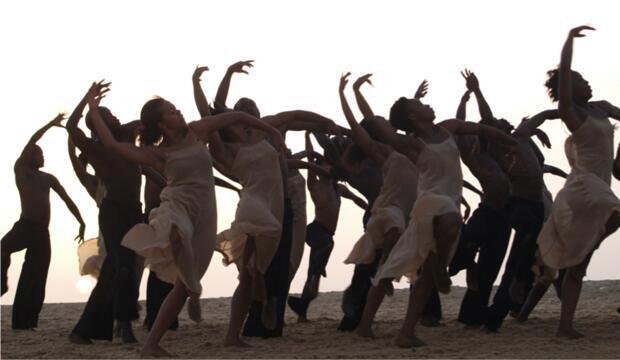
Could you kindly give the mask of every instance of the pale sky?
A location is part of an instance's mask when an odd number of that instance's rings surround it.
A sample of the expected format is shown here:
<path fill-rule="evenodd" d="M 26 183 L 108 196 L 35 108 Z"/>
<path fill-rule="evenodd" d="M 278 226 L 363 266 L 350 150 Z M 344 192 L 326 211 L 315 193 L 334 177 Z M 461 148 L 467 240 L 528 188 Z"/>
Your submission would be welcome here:
<path fill-rule="evenodd" d="M 592 85 L 595 99 L 605 99 L 620 106 L 620 73 L 618 69 L 620 24 L 612 14 L 618 14 L 618 2 L 548 1 L 491 2 L 487 1 L 391 1 L 387 2 L 349 1 L 216 1 L 165 1 L 3 1 L 0 6 L 0 28 L 2 49 L 0 87 L 6 139 L 0 143 L 0 183 L 5 199 L 0 205 L 0 233 L 7 233 L 20 214 L 18 193 L 14 183 L 13 164 L 30 135 L 61 111 L 71 112 L 93 80 L 104 78 L 113 82 L 112 90 L 103 102 L 124 122 L 137 119 L 142 105 L 154 94 L 172 101 L 190 121 L 199 118 L 192 98 L 191 75 L 197 64 L 210 66 L 201 84 L 211 100 L 227 67 L 238 60 L 255 59 L 255 66 L 248 75 L 235 75 L 227 101 L 230 106 L 241 96 L 253 97 L 264 115 L 295 109 L 316 111 L 344 125 L 337 94 L 339 75 L 350 70 L 354 78 L 371 71 L 375 87 L 363 89 L 376 114 L 387 116 L 392 102 L 401 95 L 412 96 L 420 80 L 428 79 L 431 85 L 425 101 L 433 106 L 439 120 L 453 117 L 465 85 L 458 71 L 467 67 L 474 71 L 495 114 L 517 124 L 522 117 L 553 107 L 543 87 L 546 71 L 558 65 L 561 47 L 570 28 L 587 23 L 598 29 L 575 42 L 574 69 L 581 71 Z M 48 277 L 46 302 L 84 302 L 88 295 L 76 290 L 79 277 L 75 238 L 79 225 L 56 195 L 52 195 L 52 215 L 51 226 L 52 258 Z M 40 142 L 47 162 L 43 170 L 56 175 L 79 207 L 85 219 L 87 239 L 97 235 L 97 207 L 75 177 L 67 156 L 65 130 L 54 128 Z M 356 239 L 362 234 L 361 211 L 345 199 L 335 240 L 336 244 L 320 290 L 337 292 L 347 287 L 354 267 L 342 263 Z M 616 263 L 620 252 L 619 233 L 607 239 L 593 257 L 586 279 L 620 279 L 620 269 Z M 231 296 L 237 283 L 235 267 L 223 268 L 220 255 L 215 254 L 203 282 L 203 297 Z M 544 151 L 548 163 L 568 169 L 562 146 L 568 132 L 559 121 L 542 126 L 552 138 L 554 149 Z M 238 201 L 234 193 L 218 190 L 218 232 L 229 227 Z M 9 272 L 9 290 L 0 303 L 12 304 L 24 252 L 14 254 Z M 291 289 L 298 293 L 304 284 L 309 248 Z M 301 134 L 290 135 L 287 142 L 295 151 L 304 146 Z M 555 195 L 564 182 L 547 176 L 547 185 Z M 473 97 L 468 108 L 468 120 L 479 120 Z M 467 198 L 474 208 L 479 200 L 466 191 Z M 313 220 L 313 207 L 309 200 L 308 223 Z M 452 279 L 457 285 L 464 285 L 463 275 Z M 146 273 L 140 296 L 145 296 Z M 404 279 L 397 287 L 408 286 Z M 614 179 L 613 190 L 620 190 Z"/>

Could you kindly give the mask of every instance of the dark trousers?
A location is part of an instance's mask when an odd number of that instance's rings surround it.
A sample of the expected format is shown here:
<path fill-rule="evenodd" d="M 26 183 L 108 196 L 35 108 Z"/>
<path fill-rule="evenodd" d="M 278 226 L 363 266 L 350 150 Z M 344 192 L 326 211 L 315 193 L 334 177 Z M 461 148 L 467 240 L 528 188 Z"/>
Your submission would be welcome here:
<path fill-rule="evenodd" d="M 83 312 L 73 331 L 84 338 L 91 339 L 112 340 L 114 320 L 123 321 L 130 321 L 138 318 L 137 309 L 138 288 L 135 270 L 135 254 L 132 250 L 120 245 L 124 235 L 136 224 L 142 222 L 141 208 L 137 206 L 131 206 L 104 199 L 100 207 L 99 218 L 99 224 L 103 236 L 107 254 L 102 266 L 97 283 L 90 296 Z"/>
<path fill-rule="evenodd" d="M 165 282 L 159 279 L 154 272 L 150 271 L 147 283 L 146 306 L 146 314 L 144 322 L 150 332 L 152 327 L 163 302 L 173 288 L 173 284 Z M 169 328 L 174 330 L 178 328 L 178 317 L 171 325 Z"/>
<path fill-rule="evenodd" d="M 442 319 L 442 310 L 440 298 L 439 294 L 436 288 L 433 286 L 430 296 L 421 315 L 435 319 L 438 321 Z M 414 290 L 413 289 L 413 283 L 410 287 L 410 291 Z"/>
<path fill-rule="evenodd" d="M 306 238 L 306 243 L 310 248 L 310 255 L 307 275 L 309 277 L 313 275 L 320 275 L 326 278 L 326 267 L 330 256 L 334 246 L 333 235 L 330 231 L 321 224 L 315 221 L 307 225 Z"/>
<path fill-rule="evenodd" d="M 536 241 L 544 220 L 544 207 L 542 202 L 529 200 L 517 197 L 511 197 L 507 209 L 507 215 L 510 226 L 515 230 L 515 234 L 506 265 L 499 287 L 493 299 L 493 303 L 489 308 L 485 325 L 492 330 L 498 330 L 501 326 L 504 319 L 511 310 L 518 311 L 521 305 L 512 300 L 510 294 L 510 288 L 514 281 L 522 283 L 524 287 L 523 293 L 526 297 L 533 285 L 534 275 L 531 268 L 535 260 Z"/>
<path fill-rule="evenodd" d="M 21 218 L 1 240 L 1 259 L 2 295 L 8 290 L 8 269 L 10 265 L 10 257 L 12 253 L 26 249 L 25 257 L 17 287 L 12 312 L 12 329 L 28 329 L 37 327 L 39 315 L 45 296 L 45 289 L 51 254 L 49 233 L 46 226 Z"/>
<path fill-rule="evenodd" d="M 493 284 L 498 274 L 505 256 L 511 232 L 511 228 L 504 213 L 480 204 L 463 229 L 465 239 L 478 253 L 478 259 L 475 267 L 468 267 L 468 271 L 474 271 L 475 282 L 478 286 L 477 291 L 468 288 L 462 301 L 458 317 L 458 321 L 467 325 L 478 326 L 485 322 L 487 315 L 487 308 Z M 470 261 L 474 262 L 475 250 Z"/>
<path fill-rule="evenodd" d="M 243 336 L 268 338 L 269 337 L 279 337 L 283 335 L 284 317 L 289 289 L 289 275 L 290 257 L 292 241 L 292 233 L 293 213 L 290 199 L 286 198 L 285 201 L 282 233 L 278 248 L 274 257 L 264 276 L 265 278 L 268 299 L 275 300 L 276 306 L 276 325 L 274 329 L 268 329 L 263 325 L 262 320 L 263 304 L 255 301 L 251 304 L 250 310 L 243 329 Z"/>
<path fill-rule="evenodd" d="M 338 327 L 338 331 L 354 331 L 361 320 L 366 302 L 368 292 L 372 286 L 371 280 L 376 273 L 382 254 L 382 250 L 377 250 L 375 254 L 375 260 L 370 264 L 361 264 L 355 265 L 354 271 L 350 286 L 343 292 L 342 308 L 344 315 Z M 370 205 L 368 210 L 366 211 L 363 218 L 364 230 L 370 217 Z"/>

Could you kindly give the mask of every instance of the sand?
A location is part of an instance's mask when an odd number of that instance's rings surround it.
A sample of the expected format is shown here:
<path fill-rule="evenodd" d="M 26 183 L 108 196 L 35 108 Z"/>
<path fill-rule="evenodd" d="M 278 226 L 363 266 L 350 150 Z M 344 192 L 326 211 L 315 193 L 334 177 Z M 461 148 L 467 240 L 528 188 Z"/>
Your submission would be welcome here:
<path fill-rule="evenodd" d="M 336 331 L 340 316 L 341 292 L 322 293 L 309 310 L 310 323 L 297 324 L 293 313 L 287 310 L 285 336 L 277 339 L 246 339 L 254 346 L 250 349 L 238 350 L 223 347 L 222 342 L 227 326 L 230 298 L 202 299 L 204 322 L 193 324 L 183 310 L 180 321 L 180 328 L 165 335 L 161 345 L 181 358 L 618 358 L 620 354 L 620 315 L 615 312 L 620 303 L 620 281 L 586 281 L 576 316 L 576 327 L 588 337 L 573 342 L 554 337 L 559 317 L 560 304 L 553 291 L 548 292 L 526 324 L 521 324 L 508 317 L 499 334 L 486 334 L 476 330 L 466 330 L 455 320 L 465 288 L 454 287 L 449 295 L 442 296 L 445 326 L 433 328 L 419 327 L 418 336 L 427 342 L 428 346 L 414 350 L 397 348 L 393 344 L 393 339 L 400 326 L 405 310 L 408 294 L 408 290 L 396 290 L 394 297 L 386 299 L 377 316 L 375 331 L 378 338 L 374 340 L 363 340 L 351 333 L 341 333 Z M 11 306 L 2 306 L 0 356 L 4 358 L 135 358 L 139 355 L 139 345 L 123 345 L 101 340 L 90 346 L 79 346 L 69 343 L 67 337 L 84 307 L 83 303 L 44 304 L 37 331 L 12 331 L 10 325 Z M 146 338 L 146 332 L 135 323 L 136 335 L 141 342 Z"/>

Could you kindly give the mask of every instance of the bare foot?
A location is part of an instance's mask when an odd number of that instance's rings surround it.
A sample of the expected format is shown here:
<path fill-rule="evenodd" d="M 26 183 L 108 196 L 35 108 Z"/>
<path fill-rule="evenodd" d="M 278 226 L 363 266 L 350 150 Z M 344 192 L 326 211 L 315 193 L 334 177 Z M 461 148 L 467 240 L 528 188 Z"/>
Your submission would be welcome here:
<path fill-rule="evenodd" d="M 559 328 L 556 334 L 557 337 L 565 338 L 571 340 L 577 339 L 585 337 L 586 336 L 577 331 L 573 328 L 563 329 Z"/>
<path fill-rule="evenodd" d="M 160 346 L 159 345 L 155 345 L 149 346 L 145 345 L 142 349 L 140 353 L 140 357 L 143 358 L 171 358 L 176 357 L 176 356 L 168 352 Z"/>
<path fill-rule="evenodd" d="M 190 319 L 197 323 L 201 322 L 202 320 L 201 309 L 200 300 L 198 296 L 199 295 L 191 295 L 187 303 L 187 312 Z"/>
<path fill-rule="evenodd" d="M 69 341 L 75 344 L 84 345 L 92 345 L 93 343 L 90 339 L 82 337 L 82 336 L 76 333 L 72 332 L 69 337 Z"/>
<path fill-rule="evenodd" d="M 376 337 L 374 333 L 370 327 L 366 327 L 358 326 L 358 327 L 356 330 L 356 334 L 359 336 L 363 338 L 366 338 L 375 339 Z"/>
<path fill-rule="evenodd" d="M 428 345 L 423 341 L 418 338 L 414 335 L 408 336 L 401 335 L 399 334 L 395 341 L 395 343 L 398 347 L 405 348 L 420 347 Z"/>
<path fill-rule="evenodd" d="M 228 347 L 247 348 L 252 347 L 251 345 L 243 341 L 239 338 L 235 338 L 237 339 L 226 339 L 223 346 Z"/>

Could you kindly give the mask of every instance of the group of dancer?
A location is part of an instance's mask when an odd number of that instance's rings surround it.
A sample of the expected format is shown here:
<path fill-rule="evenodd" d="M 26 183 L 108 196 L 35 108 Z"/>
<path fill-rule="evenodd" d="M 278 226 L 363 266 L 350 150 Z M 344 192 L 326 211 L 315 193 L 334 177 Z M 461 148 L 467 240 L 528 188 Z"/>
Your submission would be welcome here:
<path fill-rule="evenodd" d="M 356 265 L 350 285 L 343 293 L 341 331 L 354 331 L 361 337 L 373 338 L 372 322 L 385 296 L 393 295 L 393 283 L 405 275 L 411 283 L 408 307 L 395 342 L 399 347 L 414 347 L 426 344 L 416 336 L 416 324 L 438 325 L 442 317 L 439 293 L 449 293 L 452 276 L 464 269 L 467 273 L 467 288 L 457 319 L 468 327 L 496 333 L 509 313 L 524 322 L 552 283 L 562 303 L 558 336 L 573 339 L 583 336 L 572 325 L 583 279 L 594 249 L 620 226 L 620 202 L 610 188 L 611 174 L 620 180 L 620 155 L 614 159 L 613 130 L 608 118 L 620 119 L 620 109 L 605 101 L 590 101 L 592 93 L 588 82 L 572 68 L 573 40 L 592 27 L 582 26 L 571 30 L 563 47 L 559 68 L 549 72 L 546 86 L 557 107 L 523 119 L 515 129 L 508 120 L 496 117 L 485 99 L 476 75 L 468 70 L 462 72 L 466 87 L 454 119 L 436 121 L 433 108 L 421 101 L 428 91 L 428 82 L 422 82 L 413 98 L 400 97 L 393 103 L 387 119 L 374 113 L 360 90 L 372 75 L 360 76 L 351 87 L 364 120 L 356 120 L 345 95 L 350 72 L 340 78 L 339 97 L 348 129 L 315 112 L 296 110 L 263 117 L 253 99 L 241 98 L 231 110 L 225 103 L 233 74 L 246 73 L 253 61 L 241 61 L 230 66 L 220 84 L 213 104 L 209 104 L 201 86 L 201 75 L 209 68 L 197 67 L 192 77 L 193 94 L 201 119 L 188 123 L 172 102 L 158 97 L 145 102 L 138 121 L 121 124 L 109 109 L 100 105 L 111 85 L 103 81 L 93 83 L 63 126 L 61 113 L 33 135 L 13 167 L 22 207 L 20 219 L 2 240 L 2 294 L 7 291 L 7 272 L 12 252 L 27 250 L 14 301 L 12 323 L 14 329 L 36 329 L 43 301 L 50 258 L 49 220 L 50 216 L 49 189 L 58 193 L 80 224 L 77 240 L 83 242 L 85 226 L 79 211 L 55 177 L 41 171 L 44 153 L 36 143 L 52 126 L 67 129 L 71 163 L 79 179 L 99 208 L 99 245 L 102 254 L 97 283 L 68 339 L 78 345 L 117 338 L 124 343 L 136 342 L 131 323 L 138 318 L 138 288 L 144 266 L 149 268 L 145 324 L 150 331 L 142 349 L 142 356 L 169 356 L 159 343 L 166 330 L 178 327 L 177 317 L 186 303 L 191 320 L 201 321 L 201 281 L 216 250 L 223 255 L 225 265 L 236 264 L 239 282 L 231 300 L 230 320 L 224 342 L 228 346 L 249 346 L 240 336 L 282 337 L 287 304 L 303 323 L 316 296 L 334 244 L 342 196 L 362 208 L 364 232 L 344 262 Z M 538 127 L 548 119 L 561 119 L 571 133 L 564 143 L 570 174 L 547 164 L 532 136 L 550 148 L 550 138 Z M 216 185 L 239 192 L 239 200 L 234 220 L 226 231 L 217 231 Z M 305 243 L 311 248 L 305 285 L 299 297 L 289 296 L 289 288 L 301 262 Z M 305 150 L 292 154 L 285 142 L 287 131 L 305 131 Z M 567 178 L 554 200 L 542 179 L 546 172 Z M 462 193 L 463 186 L 480 194 L 481 202 L 471 217 Z M 478 103 L 480 122 L 466 121 L 466 105 L 472 93 Z M 479 182 L 481 191 L 462 179 L 461 160 Z M 307 225 L 306 185 L 315 206 L 315 219 Z M 509 256 L 497 291 L 489 306 L 492 288 L 507 252 Z M 85 121 L 90 137 L 77 126 L 87 106 Z M 143 213 L 141 197 L 142 175 L 146 178 Z M 314 151 L 311 136 L 324 151 Z M 228 181 L 213 176 L 215 167 Z M 308 170 L 305 179 L 298 169 Z M 515 235 L 508 251 L 512 229 Z"/>

